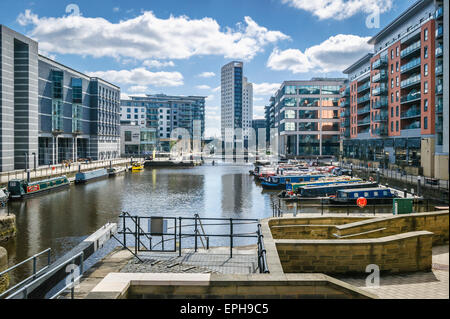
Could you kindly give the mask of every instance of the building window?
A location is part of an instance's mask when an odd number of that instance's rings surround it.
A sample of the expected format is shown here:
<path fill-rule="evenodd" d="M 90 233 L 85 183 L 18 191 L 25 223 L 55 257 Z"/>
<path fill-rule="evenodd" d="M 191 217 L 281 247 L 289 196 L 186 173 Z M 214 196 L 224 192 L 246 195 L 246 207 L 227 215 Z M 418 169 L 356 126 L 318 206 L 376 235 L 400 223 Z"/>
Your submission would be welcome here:
<path fill-rule="evenodd" d="M 428 110 L 428 99 L 425 99 L 424 102 L 424 112 L 427 112 Z"/>
<path fill-rule="evenodd" d="M 396 131 L 399 132 L 399 121 L 396 121 Z"/>
<path fill-rule="evenodd" d="M 396 57 L 400 56 L 399 55 L 399 46 L 397 46 L 396 49 Z"/>
<path fill-rule="evenodd" d="M 127 119 L 131 119 L 131 114 L 127 114 Z"/>
<path fill-rule="evenodd" d="M 400 86 L 399 85 L 399 78 L 397 75 L 396 80 L 396 87 Z"/>
<path fill-rule="evenodd" d="M 391 74 L 395 73 L 394 72 L 394 66 L 395 65 L 391 64 Z"/>
<path fill-rule="evenodd" d="M 428 58 L 428 47 L 426 47 L 428 46 L 424 47 L 424 57 L 425 59 Z"/>
<path fill-rule="evenodd" d="M 391 59 L 394 59 L 394 52 L 392 48 L 391 51 Z"/>
<path fill-rule="evenodd" d="M 394 95 L 395 94 L 391 93 L 391 103 L 395 102 L 394 101 Z"/>
<path fill-rule="evenodd" d="M 396 72 L 399 72 L 399 62 L 396 62 Z"/>
<path fill-rule="evenodd" d="M 391 79 L 391 88 L 394 88 L 394 79 Z"/>
<path fill-rule="evenodd" d="M 398 118 L 399 114 L 399 106 L 396 106 L 396 115 Z"/>
<path fill-rule="evenodd" d="M 428 39 L 428 29 L 427 27 L 424 31 L 424 40 L 427 41 Z"/>
<path fill-rule="evenodd" d="M 424 129 L 428 129 L 428 117 L 424 117 Z"/>
<path fill-rule="evenodd" d="M 391 107 L 391 117 L 394 117 L 394 107 Z"/>
<path fill-rule="evenodd" d="M 424 82 L 424 92 L 425 94 L 428 93 L 428 81 Z"/>
<path fill-rule="evenodd" d="M 132 140 L 132 132 L 130 131 L 125 131 L 125 142 L 131 142 Z"/>
<path fill-rule="evenodd" d="M 391 132 L 394 132 L 394 123 L 392 120 L 391 125 Z"/>
<path fill-rule="evenodd" d="M 399 91 L 397 91 L 396 94 L 396 102 L 400 101 L 399 100 Z"/>
<path fill-rule="evenodd" d="M 424 76 L 428 76 L 428 64 L 425 64 L 424 67 Z"/>
<path fill-rule="evenodd" d="M 127 108 L 127 112 L 130 113 L 131 112 L 131 108 Z"/>

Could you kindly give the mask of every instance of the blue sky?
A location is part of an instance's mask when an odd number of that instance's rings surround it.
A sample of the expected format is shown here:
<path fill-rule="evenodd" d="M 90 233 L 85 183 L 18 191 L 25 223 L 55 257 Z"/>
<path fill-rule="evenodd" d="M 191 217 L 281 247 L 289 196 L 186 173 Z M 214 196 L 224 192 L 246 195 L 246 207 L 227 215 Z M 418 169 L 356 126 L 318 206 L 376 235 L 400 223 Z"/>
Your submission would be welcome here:
<path fill-rule="evenodd" d="M 341 70 L 372 49 L 367 45 L 367 38 L 377 33 L 380 29 L 366 27 L 366 18 L 380 8 L 380 27 L 385 26 L 415 1 L 411 0 L 179 0 L 75 1 L 47 0 L 31 1 L 0 1 L 0 23 L 39 41 L 41 53 L 69 66 L 89 74 L 102 77 L 119 85 L 124 95 L 158 93 L 207 96 L 207 135 L 217 134 L 220 124 L 220 67 L 232 60 L 244 60 L 244 73 L 254 85 L 254 118 L 263 118 L 263 107 L 282 81 L 309 79 L 315 76 L 342 77 Z M 80 15 L 69 8 L 79 7 Z"/>

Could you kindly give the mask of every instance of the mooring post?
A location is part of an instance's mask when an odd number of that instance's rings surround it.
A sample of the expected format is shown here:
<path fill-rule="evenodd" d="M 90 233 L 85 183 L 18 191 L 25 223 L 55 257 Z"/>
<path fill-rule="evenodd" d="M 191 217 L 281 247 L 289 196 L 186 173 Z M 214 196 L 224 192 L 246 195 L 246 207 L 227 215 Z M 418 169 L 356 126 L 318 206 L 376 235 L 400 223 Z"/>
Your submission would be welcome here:
<path fill-rule="evenodd" d="M 198 232 L 197 225 L 197 215 L 195 218 L 195 252 L 197 252 L 198 243 L 197 238 L 197 230 Z"/>

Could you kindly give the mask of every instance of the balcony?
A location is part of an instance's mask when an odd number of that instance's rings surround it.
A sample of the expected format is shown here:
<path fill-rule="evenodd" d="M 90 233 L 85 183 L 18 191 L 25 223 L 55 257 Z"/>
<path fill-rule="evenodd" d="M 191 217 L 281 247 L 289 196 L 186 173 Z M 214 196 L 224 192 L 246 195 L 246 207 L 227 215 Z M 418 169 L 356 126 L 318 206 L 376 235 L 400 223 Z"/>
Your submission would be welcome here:
<path fill-rule="evenodd" d="M 439 64 L 441 65 L 436 66 L 435 71 L 435 75 L 438 76 L 443 74 L 443 64 Z"/>
<path fill-rule="evenodd" d="M 421 43 L 421 41 L 419 40 L 401 51 L 401 57 L 402 59 L 412 55 L 412 54 L 416 53 L 420 55 Z"/>
<path fill-rule="evenodd" d="M 418 84 L 419 86 L 421 83 L 421 76 L 420 74 L 416 74 L 401 82 L 401 88 L 405 88 L 413 86 Z"/>
<path fill-rule="evenodd" d="M 350 116 L 350 112 L 348 109 L 340 113 L 341 118 L 351 117 Z"/>
<path fill-rule="evenodd" d="M 408 130 L 419 129 L 421 128 L 421 124 L 420 120 L 415 122 L 414 122 L 402 128 L 404 130 Z"/>
<path fill-rule="evenodd" d="M 375 109 L 379 109 L 384 108 L 388 106 L 388 99 L 386 98 L 382 98 L 372 104 L 372 108 Z"/>
<path fill-rule="evenodd" d="M 416 106 L 414 106 L 408 109 L 408 110 L 401 113 L 401 119 L 410 119 L 418 117 L 422 116 L 421 115 L 421 109 Z"/>
<path fill-rule="evenodd" d="M 386 66 L 388 61 L 387 60 L 387 56 L 385 56 L 385 57 L 377 59 L 377 60 L 372 63 L 372 68 L 373 70 L 381 68 L 382 66 Z"/>
<path fill-rule="evenodd" d="M 370 93 L 362 97 L 357 99 L 357 103 L 360 104 L 365 103 L 370 101 L 370 97 L 371 97 Z"/>
<path fill-rule="evenodd" d="M 388 91 L 388 89 L 386 85 L 385 84 L 381 84 L 381 85 L 373 89 L 372 90 L 372 96 L 386 95 Z"/>
<path fill-rule="evenodd" d="M 370 125 L 370 116 L 367 117 L 362 120 L 358 121 L 357 125 L 360 126 Z"/>
<path fill-rule="evenodd" d="M 438 8 L 435 13 L 435 19 L 438 20 L 442 20 L 443 16 L 443 7 L 442 6 L 438 7 Z"/>
<path fill-rule="evenodd" d="M 341 93 L 341 97 L 346 97 L 350 96 L 350 87 L 346 87 L 346 89 L 342 92 Z"/>
<path fill-rule="evenodd" d="M 360 93 L 361 93 L 370 89 L 370 81 L 367 82 L 360 86 L 358 86 L 357 92 Z"/>
<path fill-rule="evenodd" d="M 383 136 L 387 136 L 388 134 L 387 126 L 384 125 L 380 125 L 379 127 L 373 130 L 372 129 L 372 134 L 374 135 Z"/>
<path fill-rule="evenodd" d="M 387 80 L 388 76 L 387 77 L 387 72 L 385 70 L 381 70 L 380 72 L 372 77 L 372 82 L 374 83 L 383 82 Z"/>
<path fill-rule="evenodd" d="M 441 97 L 437 99 L 436 106 L 436 113 L 443 113 L 443 101 L 442 97 Z"/>
<path fill-rule="evenodd" d="M 367 106 L 363 108 L 359 108 L 357 111 L 357 114 L 360 115 L 370 113 L 371 109 L 370 111 L 370 106 Z"/>
<path fill-rule="evenodd" d="M 350 102 L 347 98 L 344 102 L 341 102 L 340 107 L 345 107 L 343 108 L 348 107 L 350 106 Z"/>
<path fill-rule="evenodd" d="M 440 25 L 436 28 L 436 39 L 442 38 L 443 36 L 443 27 L 444 26 Z"/>
<path fill-rule="evenodd" d="M 373 117 L 373 122 L 384 122 L 388 120 L 388 112 L 386 111 L 382 111 L 384 112 L 381 112 Z"/>
<path fill-rule="evenodd" d="M 421 99 L 421 92 L 414 89 L 407 95 L 401 97 L 401 104 L 411 103 L 412 102 L 417 101 Z"/>
<path fill-rule="evenodd" d="M 401 72 L 402 74 L 408 72 L 417 68 L 420 68 L 421 64 L 421 59 L 419 58 L 415 58 L 406 64 L 402 66 L 401 67 Z"/>
<path fill-rule="evenodd" d="M 440 45 L 436 48 L 435 53 L 435 57 L 437 58 L 443 55 L 443 46 L 442 44 L 438 44 Z"/>

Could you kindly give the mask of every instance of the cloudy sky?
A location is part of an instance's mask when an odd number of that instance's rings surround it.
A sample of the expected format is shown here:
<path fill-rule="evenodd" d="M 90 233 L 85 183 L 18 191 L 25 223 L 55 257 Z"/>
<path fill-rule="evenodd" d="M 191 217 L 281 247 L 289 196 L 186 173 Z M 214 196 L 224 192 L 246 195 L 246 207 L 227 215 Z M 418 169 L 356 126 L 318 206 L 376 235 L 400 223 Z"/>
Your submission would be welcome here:
<path fill-rule="evenodd" d="M 217 135 L 220 128 L 220 67 L 232 60 L 244 60 L 244 73 L 254 85 L 254 118 L 262 118 L 269 98 L 285 80 L 304 80 L 316 76 L 341 77 L 344 68 L 371 50 L 367 43 L 369 38 L 381 29 L 366 27 L 366 19 L 380 8 L 380 27 L 385 26 L 416 0 L 163 0 L 98 0 L 80 1 L 47 0 L 31 1 L 17 0 L 12 1 L 0 1 L 0 23 L 39 41 L 40 52 L 62 63 L 91 75 L 104 78 L 120 86 L 123 96 L 161 93 L 181 95 L 199 95 L 207 97 L 207 135 Z"/>

